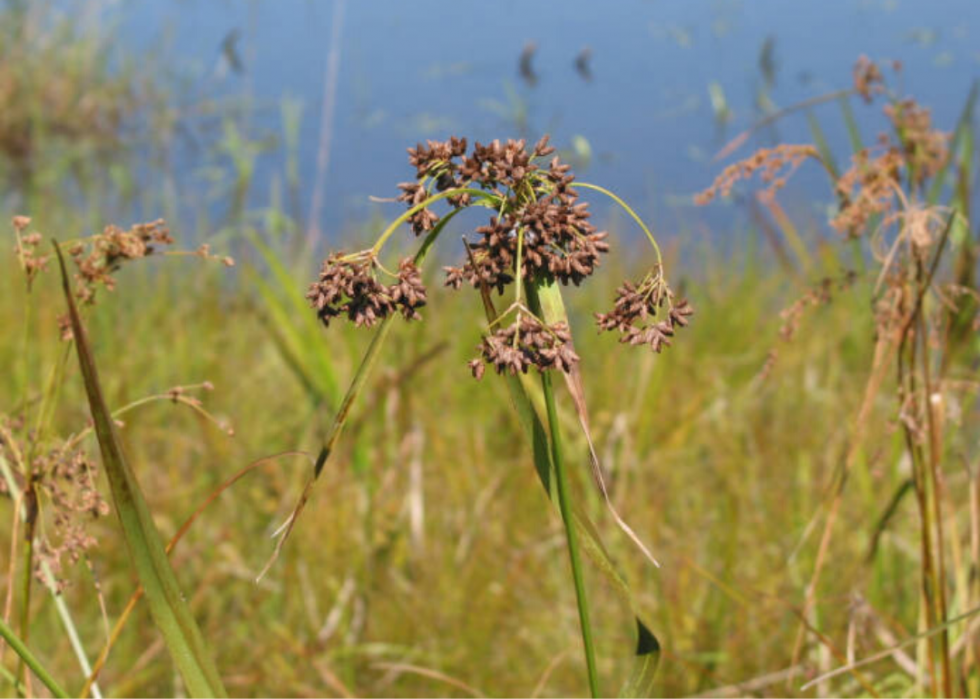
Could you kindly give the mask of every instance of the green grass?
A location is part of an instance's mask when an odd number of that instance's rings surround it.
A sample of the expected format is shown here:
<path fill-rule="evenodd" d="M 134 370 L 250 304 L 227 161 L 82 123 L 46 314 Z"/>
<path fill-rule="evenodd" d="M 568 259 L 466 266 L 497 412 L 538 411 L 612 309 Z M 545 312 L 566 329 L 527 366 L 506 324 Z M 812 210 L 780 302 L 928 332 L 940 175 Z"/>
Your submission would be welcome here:
<path fill-rule="evenodd" d="M 285 517 L 306 475 L 304 459 L 283 459 L 242 480 L 201 517 L 173 555 L 174 565 L 231 693 L 322 691 L 329 672 L 353 693 L 413 694 L 454 691 L 430 678 L 407 673 L 393 680 L 379 663 L 401 662 L 438 670 L 488 694 L 530 693 L 551 663 L 558 663 L 545 687 L 548 694 L 582 691 L 573 591 L 567 584 L 559 523 L 551 516 L 501 381 L 472 382 L 464 365 L 478 339 L 479 326 L 454 321 L 479 311 L 450 293 L 436 293 L 423 324 L 393 328 L 366 400 L 354 408 L 350 429 L 370 470 L 358 472 L 349 444 L 333 455 L 322 485 L 272 573 L 257 587 L 252 580 L 273 549 L 270 533 Z M 724 263 L 708 251 L 689 274 L 688 291 L 699 314 L 690 334 L 662 357 L 639 354 L 588 331 L 587 312 L 611 299 L 613 289 L 569 298 L 598 449 L 611 473 L 612 499 L 664 565 L 658 572 L 615 528 L 589 486 L 587 451 L 566 408 L 567 462 L 577 491 L 587 502 L 664 648 L 656 690 L 679 695 L 748 679 L 788 667 L 802 585 L 812 569 L 813 540 L 796 549 L 830 482 L 866 379 L 871 342 L 860 292 L 845 296 L 808 318 L 765 382 L 758 379 L 793 285 L 755 255 Z M 234 439 L 180 406 L 158 401 L 127 415 L 121 433 L 165 539 L 220 481 L 255 458 L 287 449 L 315 449 L 325 424 L 303 383 L 267 336 L 256 294 L 240 275 L 230 287 L 217 270 L 168 259 L 124 271 L 118 293 L 107 295 L 88 321 L 110 408 L 182 384 L 210 380 L 217 389 L 205 398 L 208 410 L 234 423 Z M 820 628 L 833 639 L 846 636 L 849 594 L 860 590 L 880 615 L 915 629 L 916 581 L 908 576 L 911 510 L 893 525 L 874 564 L 865 563 L 870 526 L 901 482 L 897 437 L 886 428 L 891 405 L 883 399 L 868 442 L 868 461 L 846 498 L 828 576 L 820 595 Z M 172 692 L 173 673 L 159 646 L 149 662 L 137 663 L 157 639 L 139 607 L 100 679 L 116 692 Z M 23 356 L 18 332 L 1 335 L 2 395 L 14 395 L 26 363 L 38 374 L 59 356 L 57 295 L 47 282 L 35 290 L 31 355 Z M 632 633 L 615 591 L 587 567 L 601 676 L 626 677 L 621 649 Z M 94 563 L 111 618 L 134 589 L 117 531 L 102 522 Z M 56 677 L 78 674 L 48 601 L 37 595 L 32 637 Z M 89 573 L 77 567 L 67 594 L 91 657 L 105 640 Z M 368 336 L 340 328 L 318 336 L 343 384 L 351 377 Z M 86 420 L 80 377 L 70 365 L 58 420 L 66 430 Z M 16 328 L 23 320 L 23 292 L 8 254 L 0 313 Z M 446 348 L 394 386 L 390 379 L 433 348 L 435 337 L 448 337 Z M 414 496 L 425 504 L 420 536 L 411 536 L 406 502 Z M 335 619 L 329 639 L 317 639 L 328 616 Z M 411 478 L 413 459 L 421 462 L 421 484 Z M 846 676 L 833 685 L 842 693 L 852 689 Z M 299 289 L 311 269 L 294 275 Z"/>

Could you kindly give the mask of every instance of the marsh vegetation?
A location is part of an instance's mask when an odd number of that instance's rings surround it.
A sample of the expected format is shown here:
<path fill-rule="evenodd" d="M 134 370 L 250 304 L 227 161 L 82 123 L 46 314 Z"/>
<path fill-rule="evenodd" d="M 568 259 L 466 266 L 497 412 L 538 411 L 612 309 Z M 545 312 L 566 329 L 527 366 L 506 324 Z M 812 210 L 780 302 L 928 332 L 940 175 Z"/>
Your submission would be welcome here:
<path fill-rule="evenodd" d="M 901 63 L 860 57 L 832 90 L 766 114 L 721 143 L 686 211 L 746 214 L 751 231 L 666 232 L 650 225 L 642 207 L 589 175 L 589 146 L 502 132 L 499 139 L 411 138 L 403 183 L 377 179 L 376 215 L 329 239 L 303 214 L 309 193 L 296 164 L 300 111 L 293 101 L 281 105 L 282 132 L 269 140 L 250 138 L 241 120 L 256 103 L 183 91 L 180 81 L 108 56 L 117 36 L 12 2 L 0 17 L 0 140 L 7 242 L 0 249 L 0 580 L 0 680 L 9 695 L 428 695 L 977 696 L 980 692 L 980 457 L 977 444 L 978 332 L 975 87 L 960 98 L 957 117 L 944 124 L 919 101 Z M 187 137 L 205 147 L 210 200 L 198 209 L 174 198 Z M 254 205 L 257 165 L 273 142 L 287 151 L 266 202 Z M 775 141 L 773 127 L 789 124 L 805 137 Z M 574 65 L 600 81 L 584 49 Z M 860 111 L 880 115 L 881 129 L 868 131 Z M 515 58 L 521 71 L 533 69 L 534 49 Z"/>

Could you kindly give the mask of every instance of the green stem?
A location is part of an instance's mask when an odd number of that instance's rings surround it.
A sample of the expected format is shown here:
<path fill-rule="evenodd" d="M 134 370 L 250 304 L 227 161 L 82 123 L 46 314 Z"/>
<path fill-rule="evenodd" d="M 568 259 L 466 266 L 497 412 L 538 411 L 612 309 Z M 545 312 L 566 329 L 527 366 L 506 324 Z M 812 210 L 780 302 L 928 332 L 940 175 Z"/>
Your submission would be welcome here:
<path fill-rule="evenodd" d="M 64 698 L 69 696 L 40 663 L 30 650 L 6 623 L 0 617 L 0 635 L 14 650 L 39 679 L 51 692 L 55 697 Z"/>
<path fill-rule="evenodd" d="M 25 522 L 24 561 L 21 573 L 21 591 L 20 632 L 24 643 L 29 642 L 30 620 L 30 609 L 34 562 L 33 558 L 34 538 L 37 513 L 36 493 L 30 475 L 26 474 L 28 479 L 28 484 L 24 494 L 24 507 L 27 514 Z M 25 668 L 23 659 L 18 665 L 17 677 L 19 681 L 29 687 L 24 672 Z"/>
<path fill-rule="evenodd" d="M 422 202 L 411 207 L 391 223 L 382 233 L 372 248 L 373 254 L 378 255 L 385 243 L 397 229 L 417 212 L 443 199 L 468 193 L 471 197 L 487 200 L 497 198 L 493 194 L 479 189 L 463 187 L 459 187 L 446 190 L 438 194 L 429 197 Z"/>
<path fill-rule="evenodd" d="M 551 441 L 552 458 L 555 472 L 559 507 L 564 524 L 575 590 L 591 693 L 593 697 L 601 696 L 599 689 L 592 632 L 589 616 L 589 609 L 571 506 L 568 481 L 564 466 L 561 444 L 560 430 L 550 373 L 546 370 L 542 375 L 542 386 L 546 404 Z"/>

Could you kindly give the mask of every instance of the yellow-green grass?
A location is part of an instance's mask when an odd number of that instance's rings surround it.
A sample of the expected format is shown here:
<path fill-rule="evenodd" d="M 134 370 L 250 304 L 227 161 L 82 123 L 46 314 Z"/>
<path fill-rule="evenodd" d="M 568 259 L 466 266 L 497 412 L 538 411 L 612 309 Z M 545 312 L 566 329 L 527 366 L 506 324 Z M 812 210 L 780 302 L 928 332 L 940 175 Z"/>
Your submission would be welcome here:
<path fill-rule="evenodd" d="M 307 473 L 308 461 L 293 457 L 263 467 L 233 487 L 201 517 L 172 555 L 177 573 L 231 694 L 356 693 L 410 695 L 464 691 L 406 665 L 437 672 L 491 695 L 531 693 L 551 669 L 541 691 L 546 695 L 583 693 L 580 643 L 560 521 L 547 506 L 503 382 L 492 376 L 475 383 L 464 366 L 479 338 L 481 311 L 470 297 L 434 292 L 422 324 L 396 324 L 347 435 L 279 562 L 258 586 L 253 579 L 272 550 L 271 532 L 283 521 Z M 748 245 L 736 260 L 685 240 L 687 251 L 685 287 L 698 313 L 691 330 L 661 356 L 638 352 L 596 334 L 589 313 L 608 305 L 614 290 L 599 283 L 568 299 L 597 443 L 617 507 L 664 565 L 656 571 L 615 527 L 589 483 L 587 454 L 563 387 L 558 390 L 569 467 L 664 648 L 657 690 L 672 694 L 699 692 L 787 669 L 816 549 L 816 533 L 804 539 L 842 457 L 869 371 L 872 343 L 865 285 L 808 314 L 793 343 L 778 340 L 779 312 L 805 289 Z M 316 450 L 328 420 L 271 340 L 261 301 L 247 277 L 177 259 L 150 260 L 121 274 L 118 292 L 106 295 L 87 320 L 111 409 L 177 385 L 211 381 L 217 389 L 204 397 L 207 410 L 234 424 L 234 438 L 182 407 L 163 400 L 126 414 L 121 432 L 161 532 L 166 538 L 220 482 L 254 459 L 285 450 Z M 882 393 L 863 456 L 850 483 L 818 598 L 819 629 L 843 651 L 859 593 L 898 641 L 916 628 L 918 587 L 913 502 L 903 502 L 872 564 L 865 560 L 877 520 L 903 481 L 900 436 L 888 427 L 895 405 Z M 30 299 L 33 316 L 26 355 L 23 350 L 24 292 L 13 255 L 4 255 L 0 299 L 0 390 L 8 412 L 27 376 L 35 387 L 62 351 L 55 318 L 64 310 L 53 275 L 42 276 Z M 173 668 L 142 603 L 109 658 L 100 684 L 114 693 L 163 694 L 175 692 Z M 587 572 L 601 675 L 614 685 L 628 670 L 629 616 L 602 578 Z M 95 526 L 100 542 L 91 557 L 112 623 L 135 587 L 119 533 L 108 520 Z M 77 691 L 79 670 L 47 596 L 35 593 L 32 648 L 70 691 Z M 102 647 L 105 634 L 90 572 L 78 565 L 67 595 L 91 657 Z M 370 337 L 339 326 L 314 336 L 344 386 Z M 56 422 L 65 431 L 77 430 L 88 418 L 78 370 L 71 362 Z M 887 659 L 865 671 L 884 693 L 898 693 L 912 681 Z M 803 658 L 809 669 L 839 665 L 812 634 Z M 883 648 L 868 624 L 858 634 L 857 658 Z M 796 693 L 806 674 L 761 689 L 768 694 Z M 829 685 L 835 694 L 862 692 L 847 674 Z M 300 291 L 315 269 L 296 267 L 292 282 Z M 352 467 L 350 446 L 356 440 L 364 454 L 360 473 Z M 438 353 L 392 385 L 391 381 L 436 347 Z M 779 358 L 765 379 L 760 376 L 773 347 Z"/>

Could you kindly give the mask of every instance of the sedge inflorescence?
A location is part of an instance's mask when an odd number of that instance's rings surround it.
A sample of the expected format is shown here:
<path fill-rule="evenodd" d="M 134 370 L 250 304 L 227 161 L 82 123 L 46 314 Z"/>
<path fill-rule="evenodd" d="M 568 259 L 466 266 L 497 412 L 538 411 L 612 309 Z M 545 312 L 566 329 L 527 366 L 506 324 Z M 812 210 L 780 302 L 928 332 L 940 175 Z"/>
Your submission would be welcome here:
<path fill-rule="evenodd" d="M 889 98 L 882 111 L 891 123 L 893 133 L 882 133 L 874 146 L 860 150 L 853 155 L 850 167 L 838 176 L 813 145 L 780 145 L 773 148 L 761 148 L 747 158 L 727 166 L 710 187 L 695 196 L 695 203 L 705 205 L 718 196 L 729 196 L 737 183 L 758 174 L 768 186 L 762 195 L 772 197 L 805 161 L 812 160 L 820 162 L 833 177 L 834 190 L 838 200 L 838 208 L 829 224 L 840 233 L 853 237 L 862 235 L 874 219 L 893 224 L 911 202 L 902 190 L 907 182 L 910 195 L 919 195 L 927 182 L 934 178 L 948 163 L 950 134 L 935 129 L 932 124 L 931 111 L 910 98 L 901 98 L 889 93 L 882 68 L 865 56 L 860 56 L 854 68 L 854 93 L 868 103 L 883 95 Z M 900 64 L 894 63 L 891 67 L 900 71 Z"/>
<path fill-rule="evenodd" d="M 426 290 L 422 282 L 419 269 L 409 257 L 400 262 L 397 274 L 388 273 L 396 280 L 387 286 L 379 281 L 378 272 L 383 271 L 375 256 L 367 254 L 345 255 L 339 252 L 331 255 L 323 262 L 318 280 L 311 285 L 307 296 L 321 320 L 327 327 L 332 319 L 342 314 L 357 326 L 371 327 L 398 310 L 407 321 L 421 319 L 418 309 L 426 305 Z"/>
<path fill-rule="evenodd" d="M 88 306 L 95 305 L 99 288 L 112 292 L 116 287 L 115 274 L 125 263 L 158 254 L 161 249 L 175 242 L 163 218 L 150 222 L 134 224 L 127 229 L 116 225 L 108 225 L 100 233 L 66 243 L 67 252 L 74 267 L 75 295 L 81 304 Z M 51 256 L 39 253 L 43 237 L 38 231 L 26 232 L 31 225 L 30 217 L 19 215 L 13 217 L 12 224 L 16 238 L 16 252 L 29 289 L 38 275 L 47 271 Z M 191 255 L 209 260 L 215 260 L 226 266 L 234 266 L 232 257 L 213 255 L 208 244 L 203 244 L 194 251 L 164 253 Z M 61 337 L 66 341 L 73 338 L 67 314 L 58 318 Z"/>
<path fill-rule="evenodd" d="M 466 138 L 431 141 L 408 150 L 410 165 L 415 168 L 415 180 L 397 185 L 408 211 L 401 217 L 418 237 L 425 235 L 428 247 L 451 215 L 464 208 L 482 205 L 493 212 L 465 243 L 465 257 L 461 264 L 445 267 L 445 286 L 458 290 L 467 285 L 488 296 L 493 290 L 502 295 L 513 289 L 514 300 L 491 324 L 469 369 L 480 379 L 488 366 L 501 374 L 527 373 L 528 369 L 569 371 L 579 362 L 567 321 L 547 322 L 532 310 L 529 290 L 544 282 L 578 286 L 595 272 L 603 255 L 609 251 L 608 234 L 592 224 L 589 204 L 581 200 L 571 168 L 560 160 L 546 136 L 530 148 L 525 140 L 494 141 L 469 148 Z M 341 314 L 356 325 L 370 327 L 398 311 L 408 320 L 420 318 L 417 309 L 426 303 L 426 291 L 415 259 L 403 258 L 397 273 L 387 272 L 378 259 L 391 227 L 373 248 L 352 254 L 333 253 L 324 260 L 318 279 L 310 286 L 307 297 L 324 325 Z M 686 326 L 693 309 L 684 301 L 676 302 L 664 277 L 658 249 L 658 263 L 640 284 L 622 287 L 635 297 L 621 294 L 610 314 L 597 314 L 599 329 L 622 333 L 624 342 L 649 345 L 659 353 L 677 328 Z M 450 211 L 441 216 L 432 208 L 441 201 Z"/>

